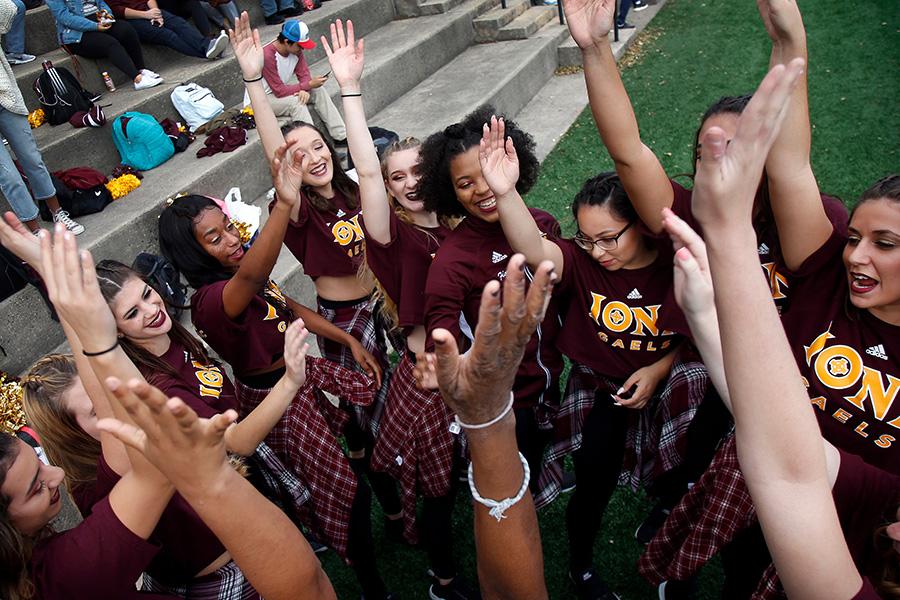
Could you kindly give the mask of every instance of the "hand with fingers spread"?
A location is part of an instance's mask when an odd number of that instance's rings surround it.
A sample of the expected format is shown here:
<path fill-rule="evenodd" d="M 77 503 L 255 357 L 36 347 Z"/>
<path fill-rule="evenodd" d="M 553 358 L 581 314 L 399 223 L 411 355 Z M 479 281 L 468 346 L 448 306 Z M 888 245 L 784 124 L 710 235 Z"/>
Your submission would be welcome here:
<path fill-rule="evenodd" d="M 332 72 L 342 92 L 358 92 L 360 88 L 360 82 L 364 66 L 364 39 L 356 40 L 352 21 L 347 20 L 345 33 L 343 22 L 339 19 L 330 25 L 330 45 L 325 36 L 321 37 L 322 45 L 327 55 Z"/>
<path fill-rule="evenodd" d="M 498 199 L 514 190 L 519 177 L 519 162 L 512 138 L 505 135 L 505 120 L 492 115 L 490 124 L 483 125 L 483 133 L 479 149 L 479 159 L 483 175 L 491 190 Z"/>
<path fill-rule="evenodd" d="M 544 316 L 555 277 L 552 264 L 548 261 L 541 263 L 526 294 L 525 259 L 518 253 L 510 259 L 506 278 L 503 284 L 503 302 L 500 298 L 501 287 L 498 281 L 490 282 L 483 291 L 474 343 L 471 349 L 460 357 L 454 337 L 447 330 L 437 329 L 432 333 L 436 348 L 436 368 L 439 387 L 445 401 L 463 422 L 473 424 L 485 423 L 497 417 L 509 400 L 509 394 L 526 345 Z"/>
<path fill-rule="evenodd" d="M 701 155 L 697 165 L 696 183 L 693 192 L 692 209 L 708 238 L 712 229 L 733 225 L 751 226 L 751 213 L 756 191 L 768 153 L 776 137 L 787 110 L 789 97 L 803 71 L 805 62 L 801 59 L 794 59 L 787 66 L 777 65 L 770 70 L 739 119 L 735 136 L 729 143 L 723 130 L 717 127 L 710 127 L 700 139 Z"/>
<path fill-rule="evenodd" d="M 617 0 L 566 0 L 563 4 L 567 25 L 572 36 L 577 45 L 583 50 L 596 45 L 608 42 L 608 34 L 612 30 Z"/>
<path fill-rule="evenodd" d="M 715 313 L 714 294 L 705 243 L 699 235 L 684 221 L 667 208 L 663 211 L 663 227 L 669 235 L 676 250 L 674 261 L 674 292 L 677 304 L 688 317 L 704 317 Z"/>
<path fill-rule="evenodd" d="M 306 380 L 306 359 L 309 349 L 307 341 L 309 333 L 302 319 L 297 318 L 285 331 L 284 358 L 286 372 L 285 373 L 288 378 L 298 389 L 302 387 Z"/>
<path fill-rule="evenodd" d="M 98 352 L 114 346 L 117 336 L 115 319 L 101 293 L 92 257 L 88 251 L 79 252 L 73 235 L 58 223 L 52 239 L 48 232 L 41 232 L 41 271 L 49 297 L 60 317 L 66 321 L 78 335 L 86 352 Z"/>
<path fill-rule="evenodd" d="M 39 273 L 41 272 L 40 245 L 38 238 L 21 223 L 14 213 L 8 211 L 4 213 L 0 219 L 0 243 L 8 250 L 25 262 Z"/>
<path fill-rule="evenodd" d="M 245 80 L 253 80 L 261 77 L 264 63 L 264 57 L 263 46 L 260 41 L 259 32 L 251 27 L 248 13 L 245 10 L 235 22 L 234 30 L 229 30 L 229 39 Z"/>
<path fill-rule="evenodd" d="M 276 150 L 270 165 L 270 169 L 276 193 L 277 202 L 284 204 L 291 209 L 300 202 L 300 189 L 303 174 L 302 163 L 305 157 L 304 153 L 297 148 L 298 141 L 291 144 L 285 142 Z"/>

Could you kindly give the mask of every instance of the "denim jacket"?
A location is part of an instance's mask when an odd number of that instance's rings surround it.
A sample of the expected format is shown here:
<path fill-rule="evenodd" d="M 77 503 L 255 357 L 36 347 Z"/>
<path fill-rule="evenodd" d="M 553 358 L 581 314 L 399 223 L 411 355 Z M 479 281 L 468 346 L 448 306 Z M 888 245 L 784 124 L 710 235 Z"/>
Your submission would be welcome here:
<path fill-rule="evenodd" d="M 55 20 L 60 44 L 80 43 L 83 32 L 98 30 L 98 23 L 83 16 L 83 0 L 45 0 Z M 100 10 L 105 10 L 111 14 L 112 12 L 108 5 L 102 0 L 95 0 Z"/>

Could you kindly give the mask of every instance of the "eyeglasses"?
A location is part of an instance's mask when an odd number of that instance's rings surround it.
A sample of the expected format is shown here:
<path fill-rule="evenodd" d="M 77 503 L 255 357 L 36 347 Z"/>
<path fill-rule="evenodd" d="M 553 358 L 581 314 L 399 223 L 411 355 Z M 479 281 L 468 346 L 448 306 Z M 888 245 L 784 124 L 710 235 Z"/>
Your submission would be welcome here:
<path fill-rule="evenodd" d="M 596 246 L 605 251 L 610 251 L 617 248 L 619 238 L 635 223 L 631 221 L 614 236 L 601 238 L 594 240 L 587 238 L 583 233 L 578 232 L 573 239 L 576 244 L 585 251 L 590 252 Z"/>

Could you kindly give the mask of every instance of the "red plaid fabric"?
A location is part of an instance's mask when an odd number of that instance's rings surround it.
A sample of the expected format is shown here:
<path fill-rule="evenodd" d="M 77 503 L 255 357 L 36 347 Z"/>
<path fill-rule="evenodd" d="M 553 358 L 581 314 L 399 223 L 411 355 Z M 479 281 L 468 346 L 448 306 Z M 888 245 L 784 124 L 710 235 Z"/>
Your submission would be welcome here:
<path fill-rule="evenodd" d="M 638 562 L 638 569 L 642 576 L 655 586 L 664 580 L 687 580 L 734 538 L 735 534 L 751 525 L 756 519 L 756 513 L 739 467 L 734 436 L 732 435 L 721 446 L 706 471 L 691 489 L 674 508 L 663 526 L 648 546 Z"/>
<path fill-rule="evenodd" d="M 652 482 L 656 477 L 680 464 L 685 454 L 687 429 L 706 393 L 709 383 L 706 369 L 693 352 L 683 349 L 673 366 L 668 380 L 656 392 L 644 408 L 638 411 L 629 409 L 629 427 L 626 437 L 626 451 L 619 483 L 635 490 Z M 544 459 L 544 466 L 538 484 L 539 491 L 535 498 L 535 506 L 540 509 L 553 501 L 559 495 L 563 472 L 563 458 L 581 447 L 583 424 L 593 406 L 597 394 L 614 394 L 623 382 L 610 380 L 586 366 L 573 362 L 563 399 L 553 418 L 553 439 Z"/>
<path fill-rule="evenodd" d="M 169 586 L 155 579 L 145 572 L 142 577 L 142 591 L 168 594 L 182 598 L 190 598 L 194 600 L 262 600 L 262 596 L 255 590 L 236 564 L 232 561 L 210 574 L 192 579 L 189 583 L 175 586 Z"/>
<path fill-rule="evenodd" d="M 330 322 L 356 339 L 377 359 L 383 370 L 382 387 L 377 392 L 374 402 L 364 408 L 359 406 L 353 406 L 353 412 L 355 419 L 362 430 L 371 432 L 373 436 L 377 435 L 378 427 L 384 407 L 389 381 L 389 363 L 383 328 L 379 325 L 373 313 L 374 301 L 370 296 L 352 305 L 342 305 L 336 308 L 327 307 L 320 298 L 318 302 L 318 312 Z M 318 335 L 319 348 L 323 357 L 349 370 L 359 372 L 359 368 L 349 347 Z"/>
<path fill-rule="evenodd" d="M 440 497 L 450 492 L 455 443 L 455 436 L 448 431 L 452 416 L 439 393 L 418 388 L 413 377 L 414 362 L 404 353 L 391 378 L 384 415 L 372 454 L 371 466 L 374 470 L 388 473 L 400 483 L 404 513 L 404 535 L 411 544 L 419 542 L 415 523 L 417 491 L 428 497 Z"/>
<path fill-rule="evenodd" d="M 346 559 L 348 532 L 352 503 L 356 492 L 357 480 L 337 439 L 348 417 L 348 412 L 335 407 L 319 390 L 327 391 L 353 406 L 366 406 L 371 404 L 375 395 L 374 382 L 363 374 L 345 369 L 328 360 L 307 357 L 306 381 L 279 422 L 266 438 L 266 442 L 286 465 L 291 468 L 310 490 L 311 500 L 303 505 L 300 516 L 309 527 L 342 558 Z M 270 390 L 259 390 L 245 386 L 238 381 L 235 386 L 242 414 L 247 414 L 265 398 Z"/>

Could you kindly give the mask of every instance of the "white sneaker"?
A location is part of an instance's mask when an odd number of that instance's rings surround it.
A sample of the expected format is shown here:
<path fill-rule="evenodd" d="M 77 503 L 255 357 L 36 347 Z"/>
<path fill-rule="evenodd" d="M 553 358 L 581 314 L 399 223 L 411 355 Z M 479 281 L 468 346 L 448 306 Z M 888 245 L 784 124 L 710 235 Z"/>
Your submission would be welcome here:
<path fill-rule="evenodd" d="M 162 83 L 162 80 L 148 76 L 142 76 L 140 81 L 134 83 L 134 90 L 141 90 L 151 88 L 156 86 Z"/>
<path fill-rule="evenodd" d="M 17 65 L 30 63 L 36 59 L 36 56 L 30 54 L 24 53 L 11 53 L 7 54 L 7 58 L 10 65 Z"/>
<path fill-rule="evenodd" d="M 222 55 L 228 45 L 229 41 L 228 36 L 225 31 L 221 31 L 218 37 L 211 41 L 206 52 L 206 58 L 210 60 L 217 58 Z"/>
<path fill-rule="evenodd" d="M 83 225 L 80 224 L 70 217 L 67 211 L 61 209 L 54 214 L 53 217 L 54 222 L 63 224 L 67 230 L 76 235 L 83 233 L 85 229 Z"/>
<path fill-rule="evenodd" d="M 141 72 L 142 76 L 147 76 L 154 79 L 158 79 L 163 82 L 163 78 L 157 73 L 148 69 L 141 69 Z"/>

